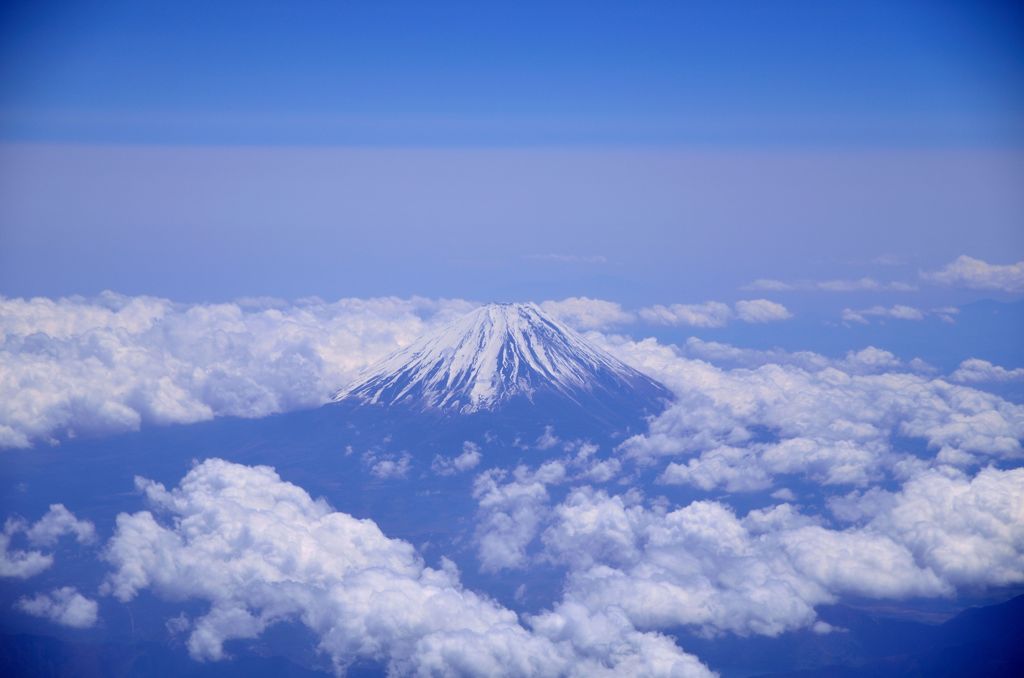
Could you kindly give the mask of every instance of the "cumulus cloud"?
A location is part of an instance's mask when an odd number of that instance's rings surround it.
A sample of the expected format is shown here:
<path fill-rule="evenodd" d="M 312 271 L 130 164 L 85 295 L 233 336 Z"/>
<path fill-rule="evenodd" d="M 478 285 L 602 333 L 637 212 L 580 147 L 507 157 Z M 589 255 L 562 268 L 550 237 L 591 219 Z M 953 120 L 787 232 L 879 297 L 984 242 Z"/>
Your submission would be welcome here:
<path fill-rule="evenodd" d="M 37 547 L 53 547 L 62 536 L 73 535 L 78 543 L 85 544 L 93 542 L 95 538 L 95 528 L 91 522 L 78 519 L 61 504 L 52 504 L 44 516 L 31 525 L 19 518 L 11 518 L 6 521 L 0 537 L 0 577 L 26 578 L 31 577 L 49 568 L 53 563 L 53 555 L 39 551 Z M 11 543 L 18 534 L 23 534 L 28 542 L 37 549 L 10 549 Z"/>
<path fill-rule="evenodd" d="M 744 322 L 753 323 L 764 323 L 788 319 L 793 316 L 788 309 L 781 304 L 764 299 L 744 300 L 736 302 L 735 309 L 737 317 Z"/>
<path fill-rule="evenodd" d="M 559 301 L 544 301 L 539 306 L 546 312 L 579 330 L 586 330 L 603 329 L 614 326 L 631 323 L 636 319 L 634 314 L 623 309 L 621 305 L 614 302 L 584 297 L 572 297 Z"/>
<path fill-rule="evenodd" d="M 617 354 L 672 388 L 677 400 L 651 423 L 647 432 L 626 440 L 619 448 L 627 455 L 652 464 L 661 457 L 696 456 L 666 469 L 663 482 L 685 482 L 702 488 L 723 487 L 754 489 L 780 474 L 796 474 L 828 484 L 863 484 L 888 474 L 900 475 L 913 455 L 895 440 L 919 437 L 935 455 L 933 461 L 974 465 L 986 458 L 1019 459 L 1024 428 L 1024 408 L 992 394 L 930 377 L 885 351 L 871 348 L 823 363 L 806 357 L 791 364 L 768 363 L 752 368 L 722 369 L 703 360 L 689 359 L 653 340 L 635 341 L 619 338 L 609 340 Z"/>
<path fill-rule="evenodd" d="M 145 423 L 188 423 L 220 416 L 259 417 L 278 412 L 320 405 L 340 386 L 350 382 L 361 369 L 474 306 L 467 301 L 387 298 L 326 301 L 313 298 L 291 302 L 261 298 L 218 304 L 178 304 L 165 299 L 105 293 L 95 298 L 0 299 L 0 447 L 27 447 L 40 442 L 54 443 L 79 435 L 133 430 Z M 791 315 L 782 305 L 763 299 L 739 301 L 734 308 L 719 302 L 642 309 L 638 314 L 650 322 L 715 327 L 734 319 L 752 323 L 779 320 Z M 593 330 L 635 320 L 635 314 L 612 302 L 581 297 L 543 303 L 546 309 L 582 330 Z"/>
<path fill-rule="evenodd" d="M 411 469 L 412 456 L 408 452 L 396 453 L 369 451 L 363 454 L 363 462 L 368 468 L 370 474 L 380 479 L 405 478 Z"/>
<path fill-rule="evenodd" d="M 174 490 L 143 479 L 137 481 L 156 510 L 120 515 L 105 555 L 113 568 L 103 590 L 126 602 L 145 589 L 174 600 L 194 599 L 208 602 L 209 610 L 197 619 L 178 618 L 176 626 L 188 633 L 187 648 L 196 659 L 217 660 L 225 657 L 224 643 L 230 639 L 258 637 L 273 622 L 300 621 L 318 638 L 318 649 L 330 657 L 340 674 L 358 657 L 382 661 L 394 675 L 504 675 L 508 676 L 617 675 L 711 676 L 706 667 L 662 635 L 638 632 L 621 612 L 596 613 L 564 603 L 521 624 L 515 613 L 462 587 L 455 565 L 444 559 L 438 569 L 427 566 L 408 542 L 387 538 L 371 520 L 358 520 L 312 498 L 301 489 L 280 479 L 272 469 L 208 460 L 194 468 Z"/>
<path fill-rule="evenodd" d="M 950 378 L 955 381 L 965 383 L 1002 382 L 1024 380 L 1024 368 L 1008 369 L 981 359 L 972 358 L 961 362 L 958 368 L 952 374 Z"/>
<path fill-rule="evenodd" d="M 585 487 L 573 489 L 565 501 L 552 509 L 550 523 L 541 538 L 549 557 L 570 567 L 565 598 L 590 610 L 621 609 L 637 628 L 671 628 L 683 625 L 708 634 L 724 632 L 770 635 L 815 623 L 815 606 L 833 602 L 844 595 L 884 598 L 949 595 L 959 587 L 1003 585 L 1024 581 L 1024 469 L 1005 471 L 987 467 L 972 478 L 949 467 L 921 472 L 895 493 L 872 492 L 852 495 L 835 511 L 853 524 L 838 530 L 786 503 L 741 515 L 718 501 L 697 501 L 670 511 L 660 505 L 644 506 L 635 495 L 612 495 Z"/>
<path fill-rule="evenodd" d="M 711 301 L 701 304 L 689 304 L 655 305 L 638 310 L 640 318 L 650 323 L 666 325 L 686 325 L 695 327 L 710 328 L 724 327 L 734 318 L 750 323 L 763 323 L 789 319 L 792 315 L 785 306 L 765 299 L 739 300 L 735 305 L 735 309 L 722 302 Z"/>
<path fill-rule="evenodd" d="M 420 299 L 345 299 L 330 303 L 313 298 L 289 304 L 264 298 L 233 303 L 187 305 L 150 297 L 127 297 L 107 292 L 96 298 L 0 299 L 0 447 L 22 447 L 84 433 L 132 430 L 144 423 L 186 423 L 222 416 L 258 417 L 286 410 L 319 405 L 367 364 L 411 342 L 432 325 L 472 308 L 470 302 Z"/>
<path fill-rule="evenodd" d="M 451 457 L 436 455 L 431 465 L 432 471 L 438 475 L 448 476 L 475 468 L 481 462 L 482 454 L 478 445 L 470 441 L 464 441 L 462 451 L 459 455 Z"/>
<path fill-rule="evenodd" d="M 48 619 L 58 624 L 74 628 L 87 628 L 95 625 L 98 617 L 98 606 L 97 602 L 83 596 L 73 587 L 63 587 L 54 590 L 49 593 L 39 594 L 31 598 L 27 597 L 20 598 L 16 603 L 16 608 L 31 615 Z"/>
<path fill-rule="evenodd" d="M 993 264 L 965 255 L 961 255 L 939 270 L 920 274 L 924 280 L 938 284 L 984 290 L 993 290 L 1016 294 L 1024 292 L 1024 261 L 1006 265 Z"/>
<path fill-rule="evenodd" d="M 85 544 L 93 542 L 95 538 L 95 526 L 89 521 L 77 519 L 63 504 L 53 504 L 49 508 L 47 513 L 39 520 L 26 530 L 26 535 L 32 544 L 42 546 L 53 546 L 62 536 L 71 535 L 80 543 Z"/>
<path fill-rule="evenodd" d="M 0 576 L 6 577 L 27 578 L 35 575 L 49 568 L 53 562 L 53 556 L 37 550 L 10 549 L 10 545 L 13 535 L 20 531 L 18 523 L 13 521 L 7 521 L 3 531 L 0 535 Z"/>
<path fill-rule="evenodd" d="M 524 567 L 528 563 L 527 548 L 535 537 L 548 509 L 549 497 L 546 486 L 564 480 L 566 473 L 564 465 L 557 461 L 551 461 L 532 472 L 525 466 L 518 466 L 511 475 L 501 469 L 492 469 L 483 473 L 474 482 L 473 495 L 478 503 L 478 520 L 476 534 L 479 560 L 483 571 L 497 571 Z"/>

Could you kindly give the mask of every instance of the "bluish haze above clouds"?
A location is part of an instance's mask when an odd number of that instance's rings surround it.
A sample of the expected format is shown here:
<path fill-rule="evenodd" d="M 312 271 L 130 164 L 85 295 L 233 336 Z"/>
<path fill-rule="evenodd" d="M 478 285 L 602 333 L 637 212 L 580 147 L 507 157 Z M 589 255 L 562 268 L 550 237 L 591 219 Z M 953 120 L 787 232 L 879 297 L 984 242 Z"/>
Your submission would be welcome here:
<path fill-rule="evenodd" d="M 1018 42 L 1023 16 L 1014 3 L 858 3 L 840 8 L 816 3 L 571 3 L 325 4 L 300 8 L 277 3 L 151 4 L 5 4 L 0 93 L 0 292 L 15 296 L 118 292 L 206 302 L 250 295 L 343 297 L 387 294 L 516 299 L 590 295 L 635 304 L 736 300 L 738 288 L 760 277 L 784 280 L 874 279 L 916 284 L 919 271 L 938 268 L 962 253 L 1004 265 L 1024 256 L 1023 223 L 1024 59 Z"/>

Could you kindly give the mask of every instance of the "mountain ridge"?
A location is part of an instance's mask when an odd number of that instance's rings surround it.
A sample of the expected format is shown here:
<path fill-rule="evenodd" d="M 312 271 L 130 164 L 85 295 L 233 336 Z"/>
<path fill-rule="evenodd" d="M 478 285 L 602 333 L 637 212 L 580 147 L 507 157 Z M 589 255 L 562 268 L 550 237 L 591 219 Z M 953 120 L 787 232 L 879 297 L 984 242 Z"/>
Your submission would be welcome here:
<path fill-rule="evenodd" d="M 655 411 L 658 403 L 672 398 L 667 388 L 593 344 L 531 303 L 505 303 L 484 305 L 392 354 L 366 370 L 360 377 L 334 394 L 333 401 L 391 406 L 406 405 L 425 411 L 464 414 L 499 410 L 512 401 L 540 402 L 555 399 L 584 408 L 619 406 L 633 398 L 641 409 Z"/>

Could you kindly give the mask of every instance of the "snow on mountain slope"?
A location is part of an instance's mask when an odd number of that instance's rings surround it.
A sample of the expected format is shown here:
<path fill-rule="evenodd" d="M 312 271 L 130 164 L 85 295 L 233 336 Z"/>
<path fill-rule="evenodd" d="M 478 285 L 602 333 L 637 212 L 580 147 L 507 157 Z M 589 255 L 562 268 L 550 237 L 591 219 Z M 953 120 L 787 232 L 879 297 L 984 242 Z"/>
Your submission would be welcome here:
<path fill-rule="evenodd" d="M 658 383 L 586 341 L 583 337 L 544 313 L 535 304 L 490 304 L 475 310 L 433 334 L 426 336 L 368 369 L 358 380 L 335 393 L 334 401 L 357 401 L 373 404 L 405 404 L 427 409 L 466 413 L 495 409 L 513 398 L 523 397 L 531 401 L 540 396 L 556 395 L 585 407 L 592 404 L 595 398 L 606 405 L 635 396 L 644 407 L 668 398 L 670 393 Z"/>

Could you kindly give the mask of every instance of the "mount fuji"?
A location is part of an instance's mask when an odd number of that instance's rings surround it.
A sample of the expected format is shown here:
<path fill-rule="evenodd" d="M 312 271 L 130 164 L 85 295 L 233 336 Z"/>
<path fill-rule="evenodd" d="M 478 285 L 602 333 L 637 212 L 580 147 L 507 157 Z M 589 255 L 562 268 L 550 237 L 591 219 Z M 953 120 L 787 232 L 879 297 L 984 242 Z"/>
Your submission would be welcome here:
<path fill-rule="evenodd" d="M 658 413 L 672 396 L 666 387 L 616 358 L 531 304 L 506 303 L 484 305 L 370 367 L 354 382 L 335 393 L 334 402 L 413 410 L 450 417 L 486 413 L 530 413 L 547 420 L 552 414 L 584 416 L 607 423 L 616 423 Z"/>

